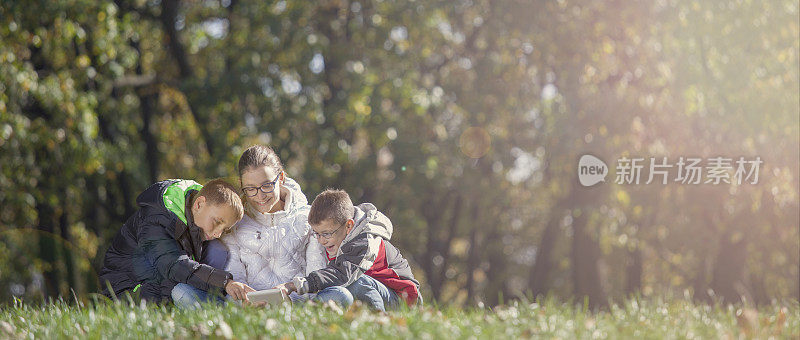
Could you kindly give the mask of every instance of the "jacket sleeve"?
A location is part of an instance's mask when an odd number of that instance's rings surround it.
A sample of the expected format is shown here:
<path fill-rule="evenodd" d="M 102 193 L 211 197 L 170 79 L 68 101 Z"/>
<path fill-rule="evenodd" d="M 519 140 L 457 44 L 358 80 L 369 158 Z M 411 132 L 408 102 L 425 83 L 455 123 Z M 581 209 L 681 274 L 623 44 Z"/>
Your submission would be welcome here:
<path fill-rule="evenodd" d="M 248 284 L 246 267 L 244 263 L 241 259 L 241 249 L 236 241 L 235 234 L 229 234 L 222 238 L 223 243 L 228 247 L 229 253 L 229 260 L 225 269 L 230 273 L 231 273 L 234 281 L 240 282 Z"/>
<path fill-rule="evenodd" d="M 342 253 L 334 260 L 329 262 L 326 267 L 312 272 L 304 278 L 297 280 L 293 280 L 298 289 L 298 293 L 316 292 L 325 288 L 333 286 L 347 286 L 354 282 L 365 272 L 371 268 L 376 258 L 381 239 L 372 235 L 364 234 L 356 237 L 347 243 L 341 246 Z"/>
<path fill-rule="evenodd" d="M 400 277 L 412 281 L 419 288 L 419 283 L 414 277 L 408 261 L 408 260 L 404 258 L 398 249 L 388 241 L 384 241 L 385 250 L 385 254 L 388 266 L 391 269 Z"/>
<path fill-rule="evenodd" d="M 139 231 L 138 245 L 144 252 L 145 256 L 157 269 L 162 276 L 180 283 L 185 283 L 202 290 L 208 290 L 213 287 L 224 288 L 225 283 L 233 277 L 229 273 L 198 262 L 190 258 L 186 252 L 182 250 L 175 239 L 169 235 L 163 225 L 152 219 L 147 219 L 143 224 Z"/>

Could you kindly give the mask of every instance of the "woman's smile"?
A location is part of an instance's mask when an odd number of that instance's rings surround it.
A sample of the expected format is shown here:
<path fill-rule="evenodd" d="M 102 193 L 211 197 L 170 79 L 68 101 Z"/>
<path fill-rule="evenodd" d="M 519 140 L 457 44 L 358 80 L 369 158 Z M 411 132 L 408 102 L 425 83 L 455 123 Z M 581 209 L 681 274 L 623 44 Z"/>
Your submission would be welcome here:
<path fill-rule="evenodd" d="M 269 197 L 264 200 L 255 200 L 255 203 L 260 206 L 267 206 L 268 203 L 272 201 L 272 199 L 273 198 Z"/>

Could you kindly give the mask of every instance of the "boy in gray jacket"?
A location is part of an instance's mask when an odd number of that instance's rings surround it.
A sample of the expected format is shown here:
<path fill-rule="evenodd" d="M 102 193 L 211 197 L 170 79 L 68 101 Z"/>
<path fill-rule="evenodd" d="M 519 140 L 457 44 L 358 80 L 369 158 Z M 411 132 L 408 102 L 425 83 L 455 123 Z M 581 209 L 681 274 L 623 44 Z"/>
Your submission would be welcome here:
<path fill-rule="evenodd" d="M 407 261 L 389 241 L 393 230 L 391 221 L 368 202 L 355 207 L 345 191 L 329 189 L 318 195 L 311 205 L 308 221 L 313 230 L 313 235 L 325 249 L 329 264 L 324 268 L 311 272 L 308 276 L 295 278 L 291 281 L 278 286 L 288 293 L 295 291 L 301 294 L 318 292 L 315 301 L 334 301 L 346 307 L 350 305 L 354 299 L 361 300 L 373 309 L 385 311 L 387 307 L 397 307 L 401 300 L 410 305 L 420 302 L 419 284 L 414 278 Z"/>

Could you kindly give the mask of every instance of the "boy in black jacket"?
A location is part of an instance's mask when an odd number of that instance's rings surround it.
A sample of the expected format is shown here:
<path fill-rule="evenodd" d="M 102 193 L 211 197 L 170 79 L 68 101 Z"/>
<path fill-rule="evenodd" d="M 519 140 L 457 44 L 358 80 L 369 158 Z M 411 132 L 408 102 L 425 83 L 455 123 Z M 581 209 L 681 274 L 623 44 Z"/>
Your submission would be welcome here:
<path fill-rule="evenodd" d="M 327 267 L 311 272 L 307 277 L 295 277 L 292 281 L 278 286 L 289 293 L 296 291 L 300 294 L 317 292 L 316 301 L 335 301 L 347 307 L 356 299 L 364 302 L 373 309 L 384 311 L 388 307 L 397 307 L 401 300 L 410 305 L 420 302 L 419 284 L 414 278 L 407 261 L 389 241 L 393 230 L 392 222 L 368 202 L 355 207 L 346 192 L 339 190 L 326 190 L 315 198 L 309 212 L 308 221 L 313 230 L 313 235 L 325 249 L 329 262 Z"/>
<path fill-rule="evenodd" d="M 220 179 L 210 181 L 204 187 L 192 180 L 167 180 L 156 183 L 140 194 L 136 201 L 140 209 L 128 219 L 114 238 L 105 255 L 103 267 L 99 273 L 100 283 L 104 287 L 103 294 L 110 297 L 129 292 L 149 302 L 168 302 L 174 299 L 179 305 L 189 307 L 206 298 L 206 292 L 215 288 L 223 290 L 237 300 L 246 300 L 246 293 L 254 290 L 245 284 L 233 281 L 230 273 L 198 262 L 203 256 L 209 241 L 217 238 L 242 218 L 244 208 L 234 186 Z"/>

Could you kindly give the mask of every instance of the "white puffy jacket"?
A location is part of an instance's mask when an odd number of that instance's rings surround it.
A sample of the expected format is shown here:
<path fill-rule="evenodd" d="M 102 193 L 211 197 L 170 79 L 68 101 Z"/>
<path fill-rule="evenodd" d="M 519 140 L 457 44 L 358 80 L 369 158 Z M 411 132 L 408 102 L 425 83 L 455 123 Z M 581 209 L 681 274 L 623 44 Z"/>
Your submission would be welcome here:
<path fill-rule="evenodd" d="M 257 290 L 269 289 L 279 284 L 291 281 L 293 277 L 307 275 L 312 271 L 325 267 L 327 260 L 324 254 L 324 249 L 311 235 L 312 230 L 308 223 L 308 213 L 310 208 L 307 199 L 296 182 L 288 177 L 282 187 L 286 193 L 284 210 L 274 213 L 261 213 L 245 202 L 246 214 L 230 234 L 224 236 L 220 239 L 229 248 L 230 256 L 226 270 L 232 274 L 235 281 L 242 282 Z"/>

